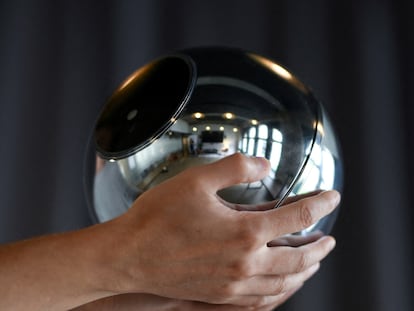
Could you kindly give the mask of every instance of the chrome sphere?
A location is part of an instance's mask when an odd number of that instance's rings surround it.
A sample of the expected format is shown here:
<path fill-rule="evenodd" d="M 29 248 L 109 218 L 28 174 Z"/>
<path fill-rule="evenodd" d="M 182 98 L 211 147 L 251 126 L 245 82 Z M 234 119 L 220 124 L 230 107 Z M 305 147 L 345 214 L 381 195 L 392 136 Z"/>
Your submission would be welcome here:
<path fill-rule="evenodd" d="M 221 190 L 218 194 L 225 200 L 236 203 L 254 204 L 269 201 L 275 201 L 275 208 L 283 204 L 286 197 L 305 193 L 319 189 L 335 189 L 342 191 L 342 162 L 336 137 L 328 117 L 321 104 L 304 84 L 290 72 L 275 62 L 258 54 L 231 48 L 217 47 L 185 49 L 155 60 L 136 71 L 122 83 L 105 105 L 97 120 L 91 146 L 95 156 L 87 162 L 91 176 L 86 188 L 92 214 L 96 222 L 104 222 L 126 212 L 136 198 L 142 193 L 191 166 L 209 163 L 237 152 L 267 158 L 271 164 L 271 170 L 267 177 L 257 182 L 237 185 Z M 317 230 L 329 233 L 336 218 L 337 211 L 297 234 L 304 235 Z"/>

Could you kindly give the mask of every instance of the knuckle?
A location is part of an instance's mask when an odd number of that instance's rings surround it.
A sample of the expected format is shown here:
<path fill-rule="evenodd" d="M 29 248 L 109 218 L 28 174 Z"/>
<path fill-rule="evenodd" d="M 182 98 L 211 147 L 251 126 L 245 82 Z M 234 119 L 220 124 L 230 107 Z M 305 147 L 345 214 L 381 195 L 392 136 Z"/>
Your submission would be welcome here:
<path fill-rule="evenodd" d="M 261 297 L 256 297 L 254 302 L 253 302 L 251 306 L 251 310 L 257 310 L 262 308 L 268 305 L 269 304 L 269 300 L 267 296 L 259 296 Z"/>
<path fill-rule="evenodd" d="M 312 207 L 309 203 L 309 202 L 304 201 L 302 205 L 300 206 L 299 211 L 299 217 L 301 225 L 302 226 L 305 228 L 306 228 L 312 225 L 315 221 L 312 211 Z"/>
<path fill-rule="evenodd" d="M 247 157 L 240 153 L 235 153 L 237 154 L 232 155 L 234 165 L 234 169 L 237 170 L 239 177 L 240 175 L 241 181 L 243 181 L 248 178 L 249 172 L 248 166 L 247 159 L 248 161 Z"/>
<path fill-rule="evenodd" d="M 235 297 L 237 296 L 237 292 L 238 292 L 236 284 L 233 282 L 229 282 L 225 284 L 224 284 L 220 290 L 220 291 L 218 294 L 219 298 L 221 303 L 226 303 L 224 302 L 230 301 Z"/>
<path fill-rule="evenodd" d="M 203 176 L 202 168 L 197 166 L 193 167 L 190 167 L 183 171 L 178 175 L 181 179 L 178 183 L 186 183 L 191 182 L 191 189 L 193 192 L 205 188 L 205 180 L 202 178 L 194 178 L 194 176 Z"/>
<path fill-rule="evenodd" d="M 286 276 L 282 275 L 281 275 L 277 277 L 275 281 L 274 292 L 277 295 L 282 293 L 286 291 Z"/>
<path fill-rule="evenodd" d="M 309 263 L 309 255 L 304 251 L 300 251 L 296 267 L 296 271 L 297 273 L 301 272 L 307 268 Z"/>
<path fill-rule="evenodd" d="M 233 158 L 236 163 L 240 163 L 240 164 L 245 162 L 246 160 L 246 156 L 242 155 L 244 154 L 238 153 L 234 153 L 231 157 Z"/>
<path fill-rule="evenodd" d="M 204 176 L 204 175 L 203 171 L 200 171 L 204 168 L 198 167 L 193 167 L 195 168 L 191 168 L 184 172 L 185 173 L 187 174 L 188 178 L 191 182 L 191 188 L 194 189 L 198 190 L 205 189 L 205 186 L 206 182 L 205 178 L 194 178 L 194 176 Z"/>
<path fill-rule="evenodd" d="M 253 275 L 254 267 L 253 262 L 248 258 L 244 258 L 242 259 L 238 259 L 233 262 L 229 267 L 229 278 L 234 282 L 243 280 L 252 276 Z"/>
<path fill-rule="evenodd" d="M 260 242 L 258 232 L 260 232 L 259 226 L 255 225 L 251 219 L 247 219 L 247 217 L 240 217 L 237 228 L 236 237 L 241 248 L 244 252 L 249 253 L 255 250 Z"/>

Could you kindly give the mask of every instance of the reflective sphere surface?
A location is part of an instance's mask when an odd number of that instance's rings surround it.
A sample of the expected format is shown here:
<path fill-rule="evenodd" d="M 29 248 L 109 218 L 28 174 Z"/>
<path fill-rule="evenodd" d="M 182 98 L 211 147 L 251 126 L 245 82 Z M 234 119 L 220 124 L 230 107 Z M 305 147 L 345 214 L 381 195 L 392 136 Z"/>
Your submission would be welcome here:
<path fill-rule="evenodd" d="M 191 166 L 209 163 L 237 152 L 267 158 L 271 164 L 271 170 L 268 176 L 255 183 L 237 185 L 221 190 L 218 195 L 230 202 L 252 204 L 276 200 L 275 207 L 279 207 L 287 196 L 302 194 L 319 189 L 335 189 L 342 191 L 342 162 L 336 137 L 327 115 L 322 106 L 307 87 L 287 70 L 275 62 L 257 54 L 230 48 L 215 47 L 188 49 L 153 61 L 132 74 L 114 93 L 105 105 L 97 121 L 91 147 L 97 154 L 94 168 L 93 177 L 87 188 L 91 210 L 97 222 L 109 220 L 125 212 L 140 194 Z M 335 220 L 337 211 L 297 234 L 305 235 L 316 230 L 329 232 Z"/>

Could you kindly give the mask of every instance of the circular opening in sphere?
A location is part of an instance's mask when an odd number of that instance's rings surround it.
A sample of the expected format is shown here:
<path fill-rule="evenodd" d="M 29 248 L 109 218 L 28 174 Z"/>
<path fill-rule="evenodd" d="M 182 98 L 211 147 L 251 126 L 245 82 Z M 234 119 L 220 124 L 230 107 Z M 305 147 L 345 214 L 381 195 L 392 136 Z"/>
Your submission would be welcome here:
<path fill-rule="evenodd" d="M 152 142 L 168 130 L 183 110 L 193 90 L 195 83 L 195 66 L 189 57 L 179 56 L 170 56 L 155 61 L 143 67 L 131 75 L 116 91 L 106 104 L 98 120 L 95 130 L 95 140 L 98 153 L 104 158 L 118 159 L 126 157 L 136 152 Z"/>

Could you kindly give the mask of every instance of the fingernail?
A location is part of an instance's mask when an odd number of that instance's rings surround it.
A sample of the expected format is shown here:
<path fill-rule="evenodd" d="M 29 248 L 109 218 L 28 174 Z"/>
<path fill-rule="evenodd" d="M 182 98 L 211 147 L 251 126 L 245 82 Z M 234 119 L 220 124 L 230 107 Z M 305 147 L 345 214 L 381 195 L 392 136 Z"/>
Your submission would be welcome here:
<path fill-rule="evenodd" d="M 335 239 L 331 237 L 326 237 L 329 239 L 328 246 L 329 251 L 333 250 L 334 249 L 336 245 L 336 241 Z"/>
<path fill-rule="evenodd" d="M 326 193 L 330 195 L 330 199 L 332 200 L 336 207 L 336 205 L 338 205 L 341 199 L 341 196 L 339 192 L 335 190 L 330 190 L 326 191 L 323 191 L 323 193 Z"/>
<path fill-rule="evenodd" d="M 341 197 L 340 193 L 337 191 L 333 191 L 334 193 L 334 199 L 335 205 L 338 205 L 340 203 Z"/>
<path fill-rule="evenodd" d="M 320 263 L 318 263 L 314 264 L 312 267 L 311 265 L 310 272 L 312 274 L 316 273 L 319 269 L 320 267 Z"/>

